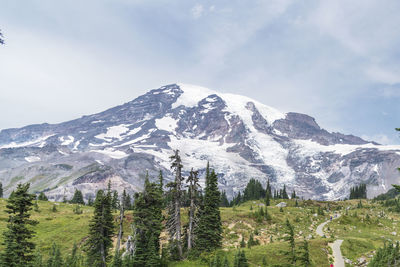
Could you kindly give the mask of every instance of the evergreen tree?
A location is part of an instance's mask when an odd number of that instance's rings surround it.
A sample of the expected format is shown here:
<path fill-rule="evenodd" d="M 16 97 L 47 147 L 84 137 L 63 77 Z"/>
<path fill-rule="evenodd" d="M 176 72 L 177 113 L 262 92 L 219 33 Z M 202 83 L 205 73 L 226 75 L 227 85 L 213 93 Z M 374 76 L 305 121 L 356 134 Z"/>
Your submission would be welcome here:
<path fill-rule="evenodd" d="M 229 203 L 227 196 L 225 191 L 224 190 L 221 194 L 220 207 L 228 207 L 230 206 Z"/>
<path fill-rule="evenodd" d="M 291 195 L 291 199 L 296 199 L 297 198 L 295 190 L 294 189 Z"/>
<path fill-rule="evenodd" d="M 234 263 L 234 267 L 248 267 L 249 265 L 246 258 L 245 253 L 242 249 L 242 251 L 238 250 L 237 254 L 235 256 Z"/>
<path fill-rule="evenodd" d="M 132 203 L 130 195 L 126 193 L 125 188 L 123 191 L 122 198 L 122 202 L 124 206 L 124 210 L 131 210 L 132 208 L 132 204 L 130 203 Z"/>
<path fill-rule="evenodd" d="M 194 216 L 197 214 L 195 214 L 198 208 L 198 190 L 200 186 L 198 182 L 199 182 L 198 175 L 198 171 L 193 171 L 193 169 L 192 169 L 186 182 L 189 184 L 190 201 L 189 214 L 189 220 L 187 230 L 187 249 L 190 250 L 192 249 L 194 240 L 194 230 L 196 226 L 197 222 L 197 218 Z"/>
<path fill-rule="evenodd" d="M 1 181 L 0 184 L 0 198 L 3 198 L 3 187 Z"/>
<path fill-rule="evenodd" d="M 123 263 L 122 256 L 121 258 L 121 253 L 119 251 L 115 251 L 115 253 L 113 258 L 112 265 L 110 266 L 115 267 L 122 267 Z"/>
<path fill-rule="evenodd" d="M 93 200 L 91 196 L 89 196 L 88 201 L 88 206 L 93 206 Z M 63 200 L 63 202 L 64 202 L 64 201 Z"/>
<path fill-rule="evenodd" d="M 145 267 L 160 266 L 160 257 L 159 253 L 160 249 L 160 236 L 162 229 L 162 220 L 163 222 L 162 207 L 163 200 L 160 190 L 159 184 L 149 182 L 148 176 L 146 178 L 143 192 L 135 194 L 135 199 L 133 217 L 136 240 L 136 251 L 133 260 L 134 266 L 141 266 Z"/>
<path fill-rule="evenodd" d="M 172 160 L 171 167 L 174 171 L 175 175 L 175 180 L 167 185 L 170 189 L 169 191 L 170 199 L 168 207 L 168 219 L 167 226 L 170 238 L 170 242 L 171 250 L 173 254 L 176 252 L 179 259 L 181 259 L 183 255 L 182 241 L 181 224 L 181 213 L 180 215 L 181 203 L 182 192 L 181 185 L 183 180 L 181 172 L 182 168 L 182 163 L 181 158 L 179 154 L 179 150 L 175 150 L 174 155 L 169 158 Z M 219 204 L 219 198 L 217 203 Z"/>
<path fill-rule="evenodd" d="M 87 262 L 89 266 L 96 266 L 105 267 L 107 262 L 109 258 L 109 250 L 112 246 L 112 237 L 114 233 L 114 228 L 112 212 L 112 203 L 111 197 L 109 193 L 105 194 L 103 190 L 98 190 L 94 204 L 94 214 L 90 222 L 89 227 L 89 236 L 85 244 L 85 248 L 87 255 Z"/>
<path fill-rule="evenodd" d="M 37 249 L 34 255 L 33 263 L 33 267 L 44 267 L 43 260 L 42 261 L 42 256 L 39 249 Z"/>
<path fill-rule="evenodd" d="M 272 189 L 270 185 L 270 181 L 268 177 L 268 179 L 266 189 L 266 194 L 268 194 L 271 198 L 272 196 Z"/>
<path fill-rule="evenodd" d="M 113 192 L 112 203 L 113 210 L 114 209 L 116 210 L 119 209 L 119 198 L 118 193 L 115 189 Z"/>
<path fill-rule="evenodd" d="M 300 252 L 298 257 L 297 258 L 297 263 L 301 264 L 299 265 L 302 266 L 307 267 L 311 266 L 311 262 L 309 254 L 309 249 L 308 242 L 305 238 L 302 245 L 300 248 Z"/>
<path fill-rule="evenodd" d="M 63 266 L 63 261 L 59 247 L 54 242 L 50 251 L 49 257 L 47 261 L 46 267 L 59 267 Z"/>
<path fill-rule="evenodd" d="M 285 241 L 288 241 L 289 245 L 289 249 L 288 251 L 284 251 L 284 255 L 288 256 L 289 264 L 295 264 L 296 262 L 295 244 L 294 233 L 294 229 L 292 225 L 290 223 L 288 219 L 286 221 L 286 228 L 287 226 L 286 233 L 287 235 L 283 237 L 284 242 Z"/>
<path fill-rule="evenodd" d="M 220 193 L 218 189 L 218 177 L 213 169 L 210 174 L 209 165 L 207 165 L 206 174 L 206 184 L 205 191 L 201 213 L 199 217 L 199 221 L 195 231 L 196 236 L 196 240 L 195 244 L 198 251 L 208 250 L 212 250 L 220 247 L 222 240 L 222 226 L 219 208 Z"/>
<path fill-rule="evenodd" d="M 75 190 L 74 195 L 70 202 L 71 203 L 76 204 L 80 204 L 84 205 L 85 204 L 82 193 L 80 190 L 76 189 Z"/>
<path fill-rule="evenodd" d="M 4 248 L 0 255 L 0 265 L 4 266 L 13 267 L 29 265 L 32 261 L 34 257 L 32 253 L 36 245 L 31 240 L 35 232 L 27 226 L 32 226 L 37 224 L 37 221 L 31 220 L 29 212 L 32 208 L 34 199 L 36 198 L 34 194 L 29 194 L 28 192 L 30 184 L 18 184 L 17 189 L 11 193 L 8 199 L 5 212 L 9 214 L 7 229 L 3 232 L 4 242 L 3 241 Z"/>
<path fill-rule="evenodd" d="M 0 31 L 0 44 L 4 44 L 3 34 L 1 33 L 1 29 Z"/>
<path fill-rule="evenodd" d="M 288 195 L 286 191 L 286 185 L 284 185 L 281 196 L 282 199 L 289 199 Z"/>
<path fill-rule="evenodd" d="M 266 193 L 265 204 L 266 206 L 270 206 L 270 194 L 268 192 Z"/>
<path fill-rule="evenodd" d="M 230 266 L 227 255 L 224 256 L 224 261 L 222 266 L 225 267 L 230 267 Z"/>
<path fill-rule="evenodd" d="M 367 197 L 367 191 L 366 184 L 361 184 L 361 185 L 353 187 L 350 188 L 350 194 L 349 199 L 366 199 Z"/>
<path fill-rule="evenodd" d="M 65 265 L 68 267 L 80 267 L 80 262 L 81 258 L 79 254 L 77 245 L 78 244 L 74 243 L 72 251 L 70 257 L 69 255 L 66 259 Z"/>
<path fill-rule="evenodd" d="M 265 197 L 266 193 L 260 182 L 254 179 L 250 179 L 244 191 L 243 196 L 243 201 L 253 200 L 257 200 Z"/>
<path fill-rule="evenodd" d="M 48 199 L 46 195 L 45 196 L 44 192 L 41 192 L 38 197 L 37 199 L 43 201 L 48 201 Z"/>

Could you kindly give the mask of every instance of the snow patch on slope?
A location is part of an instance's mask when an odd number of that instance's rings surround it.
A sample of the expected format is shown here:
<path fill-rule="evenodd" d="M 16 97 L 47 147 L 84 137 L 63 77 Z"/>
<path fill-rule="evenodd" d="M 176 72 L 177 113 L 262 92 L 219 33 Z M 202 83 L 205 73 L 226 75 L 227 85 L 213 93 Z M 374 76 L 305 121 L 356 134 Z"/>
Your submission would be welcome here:
<path fill-rule="evenodd" d="M 112 148 L 106 148 L 103 150 L 91 150 L 91 152 L 94 152 L 106 155 L 112 158 L 116 159 L 120 159 L 130 156 L 123 151 L 115 150 Z"/>
<path fill-rule="evenodd" d="M 37 146 L 44 146 L 44 141 L 53 136 L 55 135 L 53 134 L 45 136 L 44 136 L 31 141 L 22 142 L 20 143 L 12 142 L 6 145 L 0 146 L 0 149 L 7 148 L 16 148 L 20 147 Z"/>
<path fill-rule="evenodd" d="M 63 136 L 58 139 L 62 142 L 61 145 L 66 146 L 67 146 L 72 143 L 74 142 L 74 137 L 69 135 L 70 136 L 65 137 Z"/>
<path fill-rule="evenodd" d="M 25 157 L 25 159 L 26 161 L 31 163 L 32 162 L 36 162 L 41 160 L 40 157 L 34 156 L 27 156 L 29 157 Z"/>
<path fill-rule="evenodd" d="M 192 107 L 197 106 L 198 103 L 203 99 L 213 94 L 217 94 L 217 92 L 216 92 L 204 87 L 186 84 L 178 83 L 180 84 L 177 84 L 183 92 L 172 106 L 173 109 L 182 105 L 188 107 Z"/>
<path fill-rule="evenodd" d="M 126 127 L 130 125 L 122 124 L 121 125 L 113 126 L 107 128 L 107 132 L 95 136 L 96 138 L 101 139 L 106 141 L 110 141 L 114 138 L 121 140 L 123 140 L 122 139 L 121 135 L 129 131 L 129 128 Z"/>
<path fill-rule="evenodd" d="M 173 118 L 169 115 L 166 116 L 160 119 L 156 119 L 155 122 L 156 127 L 161 130 L 164 130 L 170 132 L 175 132 L 175 130 L 177 127 L 177 125 L 178 121 Z"/>

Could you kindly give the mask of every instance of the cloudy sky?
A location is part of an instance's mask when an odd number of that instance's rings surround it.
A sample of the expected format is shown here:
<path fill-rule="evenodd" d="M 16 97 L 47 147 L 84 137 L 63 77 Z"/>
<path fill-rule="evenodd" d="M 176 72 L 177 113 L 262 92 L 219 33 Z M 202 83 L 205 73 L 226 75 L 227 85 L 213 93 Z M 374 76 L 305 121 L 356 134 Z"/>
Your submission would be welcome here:
<path fill-rule="evenodd" d="M 400 138 L 393 129 L 400 126 L 400 1 L 379 0 L 293 1 L 288 0 L 242 1 L 229 0 L 213 1 L 201 0 L 193 1 L 109 0 L 65 1 L 43 0 L 32 1 L 0 0 L 0 28 L 7 42 L 0 50 L 0 129 L 15 127 L 44 122 L 55 123 L 98 112 L 133 99 L 150 89 L 177 82 L 201 85 L 220 91 L 246 95 L 283 111 L 293 111 L 305 113 L 315 117 L 320 125 L 328 130 L 354 134 L 386 144 L 400 144 Z"/>

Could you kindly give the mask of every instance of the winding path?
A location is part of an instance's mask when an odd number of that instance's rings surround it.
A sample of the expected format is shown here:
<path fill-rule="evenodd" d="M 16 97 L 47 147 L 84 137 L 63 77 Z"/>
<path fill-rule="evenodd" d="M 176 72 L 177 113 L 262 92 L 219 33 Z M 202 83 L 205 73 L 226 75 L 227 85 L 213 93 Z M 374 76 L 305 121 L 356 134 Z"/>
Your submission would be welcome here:
<path fill-rule="evenodd" d="M 343 241 L 344 240 L 335 240 L 334 243 L 329 244 L 332 249 L 333 253 L 334 263 L 334 267 L 345 267 L 344 259 L 343 258 L 340 247 Z M 322 236 L 320 237 L 324 236 L 324 234 L 323 229 L 325 225 L 331 221 L 332 220 L 329 220 L 324 222 L 319 225 L 318 226 L 316 230 L 317 235 Z M 336 219 L 340 217 L 340 214 L 337 215 L 337 216 L 332 219 Z"/>

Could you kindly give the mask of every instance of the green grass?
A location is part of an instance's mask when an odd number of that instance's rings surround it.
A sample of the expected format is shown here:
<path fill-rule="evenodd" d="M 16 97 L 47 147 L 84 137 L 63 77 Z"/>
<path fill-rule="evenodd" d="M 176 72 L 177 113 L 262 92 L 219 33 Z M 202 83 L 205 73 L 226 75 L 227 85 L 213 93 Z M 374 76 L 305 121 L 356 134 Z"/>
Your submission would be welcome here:
<path fill-rule="evenodd" d="M 367 257 L 387 240 L 400 240 L 399 233 L 400 214 L 390 212 L 379 204 L 368 201 L 363 201 L 363 208 L 357 208 L 358 201 L 322 202 L 312 201 L 299 201 L 299 207 L 295 207 L 295 202 L 291 200 L 284 201 L 289 205 L 282 212 L 275 205 L 281 201 L 273 200 L 268 208 L 271 220 L 256 221 L 253 214 L 263 203 L 259 201 L 249 201 L 238 206 L 227 208 L 221 208 L 221 215 L 223 227 L 223 248 L 217 252 L 205 254 L 195 259 L 171 263 L 171 266 L 181 267 L 192 266 L 208 266 L 208 261 L 213 257 L 214 253 L 226 254 L 230 262 L 232 263 L 240 241 L 244 236 L 246 243 L 251 233 L 260 244 L 249 249 L 244 249 L 247 258 L 251 266 L 260 266 L 265 255 L 269 266 L 285 262 L 281 251 L 287 250 L 288 244 L 282 240 L 285 230 L 286 218 L 294 225 L 296 242 L 298 246 L 305 238 L 309 239 L 309 248 L 313 266 L 329 266 L 329 259 L 331 252 L 328 243 L 336 239 L 343 239 L 342 254 L 353 262 L 362 256 Z M 34 240 L 45 259 L 54 241 L 60 246 L 64 256 L 68 255 L 72 249 L 74 242 L 81 248 L 88 234 L 89 224 L 93 211 L 92 207 L 82 206 L 83 214 L 73 214 L 74 204 L 56 203 L 57 212 L 52 212 L 53 202 L 38 201 L 40 212 L 31 211 L 32 218 L 39 221 L 38 225 L 34 227 L 36 234 Z M 326 225 L 324 231 L 329 238 L 321 238 L 316 235 L 315 230 L 319 224 L 329 219 L 330 214 L 316 215 L 318 207 L 329 207 L 332 212 L 340 212 L 342 216 Z M 6 229 L 8 216 L 5 212 L 6 199 L 0 199 L 0 233 Z M 123 242 L 131 233 L 132 211 L 128 211 L 125 217 Z M 187 213 L 184 208 L 181 213 L 183 223 L 187 221 Z M 169 239 L 165 231 L 161 237 L 162 243 L 166 243 Z M 0 234 L 0 244 L 4 238 Z M 391 232 L 398 232 L 394 236 Z M 113 214 L 118 217 L 118 213 Z"/>

